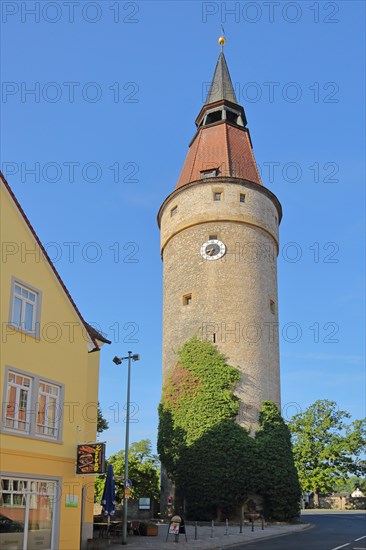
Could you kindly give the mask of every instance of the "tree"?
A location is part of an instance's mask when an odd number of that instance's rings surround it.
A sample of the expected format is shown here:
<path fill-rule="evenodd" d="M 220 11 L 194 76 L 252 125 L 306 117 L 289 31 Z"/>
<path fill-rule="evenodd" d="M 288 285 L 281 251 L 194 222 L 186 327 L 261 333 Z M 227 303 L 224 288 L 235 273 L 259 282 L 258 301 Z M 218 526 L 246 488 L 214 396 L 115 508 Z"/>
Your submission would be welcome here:
<path fill-rule="evenodd" d="M 294 416 L 289 423 L 289 427 L 292 434 L 295 463 L 298 470 L 300 482 L 303 490 L 314 493 L 314 506 L 319 507 L 318 492 L 330 492 L 338 480 L 346 480 L 352 475 L 364 475 L 366 471 L 366 464 L 362 457 L 366 447 L 366 419 L 356 420 L 350 424 L 345 421 L 351 417 L 347 411 L 339 410 L 337 405 L 334 401 L 324 400 L 318 400 L 303 412 Z"/>
<path fill-rule="evenodd" d="M 132 498 L 148 497 L 158 500 L 159 496 L 160 464 L 157 456 L 152 453 L 151 442 L 148 438 L 138 442 L 132 443 L 129 448 L 129 478 L 132 482 L 131 495 Z M 124 489 L 123 484 L 125 460 L 125 452 L 122 450 L 108 458 L 108 464 L 112 464 L 116 481 L 116 488 L 117 502 L 122 502 Z M 105 475 L 97 478 L 95 484 L 95 494 L 98 501 L 100 501 L 103 491 Z"/>
<path fill-rule="evenodd" d="M 366 478 L 358 476 L 352 476 L 346 480 L 338 480 L 334 483 L 333 487 L 333 491 L 338 493 L 343 492 L 347 492 L 351 493 L 358 488 L 366 495 Z"/>
<path fill-rule="evenodd" d="M 102 412 L 99 401 L 98 403 L 97 414 L 97 432 L 98 434 L 101 433 L 109 428 L 109 425 L 107 421 L 103 416 Z"/>
<path fill-rule="evenodd" d="M 255 436 L 257 457 L 256 482 L 258 492 L 264 497 L 264 513 L 267 518 L 282 521 L 288 521 L 298 516 L 300 512 L 300 506 L 301 490 L 293 456 L 290 432 L 281 415 L 277 406 L 272 401 L 264 401 L 261 409 L 259 418 L 260 428 Z"/>

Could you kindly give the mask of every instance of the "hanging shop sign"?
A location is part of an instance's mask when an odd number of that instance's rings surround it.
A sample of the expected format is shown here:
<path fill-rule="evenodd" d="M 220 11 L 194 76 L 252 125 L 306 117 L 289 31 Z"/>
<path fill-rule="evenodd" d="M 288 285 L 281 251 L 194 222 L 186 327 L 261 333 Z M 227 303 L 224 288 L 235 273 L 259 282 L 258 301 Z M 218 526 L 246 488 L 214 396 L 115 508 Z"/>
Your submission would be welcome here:
<path fill-rule="evenodd" d="M 77 446 L 77 455 L 76 474 L 93 474 L 93 475 L 105 473 L 105 443 L 89 443 L 87 444 L 82 444 Z"/>

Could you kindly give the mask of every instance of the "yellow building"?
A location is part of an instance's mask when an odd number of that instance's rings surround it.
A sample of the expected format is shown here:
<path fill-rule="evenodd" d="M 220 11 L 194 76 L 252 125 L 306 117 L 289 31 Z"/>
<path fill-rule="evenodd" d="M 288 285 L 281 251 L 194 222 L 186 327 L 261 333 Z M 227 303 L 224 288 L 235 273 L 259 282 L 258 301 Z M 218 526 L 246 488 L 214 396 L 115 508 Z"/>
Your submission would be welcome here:
<path fill-rule="evenodd" d="M 93 498 L 94 476 L 76 475 L 76 458 L 77 444 L 95 441 L 98 397 L 99 351 L 102 345 L 110 342 L 85 322 L 22 209 L 4 178 L 0 172 L 1 186 L 1 371 L 0 377 L 2 401 L 1 430 L 0 550 L 75 550 L 86 546 L 86 540 L 92 536 Z"/>

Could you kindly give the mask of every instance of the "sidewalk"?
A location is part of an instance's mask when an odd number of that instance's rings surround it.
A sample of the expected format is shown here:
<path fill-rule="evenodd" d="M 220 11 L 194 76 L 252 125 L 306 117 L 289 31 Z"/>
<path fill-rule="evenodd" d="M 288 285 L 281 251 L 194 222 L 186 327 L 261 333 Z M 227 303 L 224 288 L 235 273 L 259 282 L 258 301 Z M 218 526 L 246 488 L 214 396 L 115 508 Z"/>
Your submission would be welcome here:
<path fill-rule="evenodd" d="M 184 548 L 185 550 L 218 549 L 241 543 L 248 543 L 258 539 L 284 535 L 300 531 L 308 527 L 310 524 L 303 523 L 294 525 L 276 525 L 266 526 L 263 531 L 260 524 L 255 524 L 253 533 L 250 526 L 244 525 L 241 535 L 239 531 L 239 525 L 230 525 L 226 535 L 226 527 L 222 525 L 214 527 L 213 537 L 211 537 L 211 526 L 197 526 L 197 540 L 194 540 L 195 532 L 195 527 L 191 525 L 186 525 L 187 537 L 187 543 L 184 534 L 179 536 L 179 543 L 174 543 L 174 536 L 170 534 L 166 543 L 166 537 L 168 529 L 168 525 L 159 525 L 159 534 L 157 537 L 133 536 L 129 536 L 125 547 L 137 550 L 153 549 L 164 550 L 179 548 Z M 104 549 L 113 550 L 121 549 L 121 541 L 117 539 L 110 540 L 102 539 L 95 539 L 88 548 L 88 550 L 100 550 Z"/>

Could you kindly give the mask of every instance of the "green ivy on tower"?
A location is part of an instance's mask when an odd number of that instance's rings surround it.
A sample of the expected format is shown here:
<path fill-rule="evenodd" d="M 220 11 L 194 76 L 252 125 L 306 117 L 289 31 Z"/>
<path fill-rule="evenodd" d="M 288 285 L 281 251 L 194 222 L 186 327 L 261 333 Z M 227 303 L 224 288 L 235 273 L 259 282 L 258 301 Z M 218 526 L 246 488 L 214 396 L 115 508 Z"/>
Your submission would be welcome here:
<path fill-rule="evenodd" d="M 193 337 L 178 350 L 178 362 L 169 374 L 164 386 L 159 411 L 158 453 L 168 475 L 176 485 L 177 494 L 185 498 L 187 517 L 204 520 L 229 516 L 244 503 L 249 495 L 255 493 L 264 497 L 267 516 L 276 519 L 288 519 L 298 515 L 298 504 L 293 502 L 299 500 L 297 476 L 293 477 L 293 460 L 288 428 L 284 423 L 276 406 L 270 402 L 265 402 L 260 421 L 262 425 L 256 438 L 250 437 L 248 431 L 234 422 L 239 410 L 240 400 L 233 394 L 233 389 L 240 379 L 240 370 L 227 364 L 226 359 L 212 343 Z M 275 458 L 272 452 L 282 458 L 280 473 L 284 475 L 283 482 L 278 484 L 278 490 L 287 489 L 284 498 L 290 503 L 287 507 L 273 496 L 268 480 Z M 284 446 L 279 454 L 277 440 Z M 291 479 L 289 484 L 287 472 L 291 472 Z M 279 475 L 273 478 L 279 482 Z M 263 444 L 267 446 L 264 452 Z"/>

